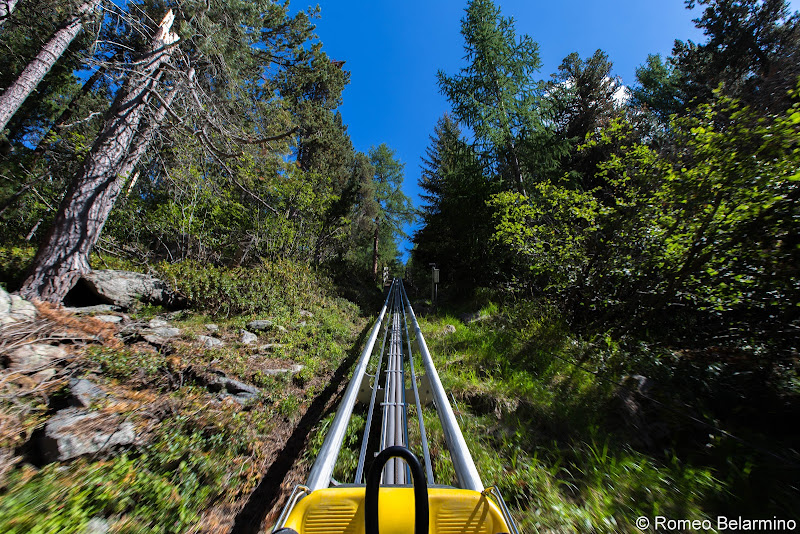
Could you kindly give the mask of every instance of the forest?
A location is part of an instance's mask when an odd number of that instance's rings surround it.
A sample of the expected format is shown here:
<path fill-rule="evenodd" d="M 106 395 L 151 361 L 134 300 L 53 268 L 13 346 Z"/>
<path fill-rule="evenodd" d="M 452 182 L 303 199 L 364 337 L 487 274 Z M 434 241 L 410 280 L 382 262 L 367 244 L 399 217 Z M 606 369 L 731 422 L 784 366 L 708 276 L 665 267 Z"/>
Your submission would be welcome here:
<path fill-rule="evenodd" d="M 6 291 L 35 303 L 51 329 L 77 328 L 66 362 L 44 381 L 15 383 L 12 350 L 36 336 L 32 328 L 0 331 L 0 463 L 0 531 L 26 532 L 39 525 L 35 511 L 48 517 L 43 532 L 83 532 L 96 519 L 110 532 L 256 532 L 262 521 L 274 520 L 274 508 L 253 512 L 253 494 L 269 491 L 271 507 L 286 496 L 263 487 L 280 453 L 271 435 L 287 425 L 299 455 L 283 475 L 300 480 L 330 418 L 331 386 L 380 303 L 384 276 L 404 278 L 425 316 L 422 323 L 446 385 L 461 405 L 464 432 L 482 471 L 500 486 L 524 532 L 638 532 L 632 521 L 639 515 L 697 519 L 739 515 L 800 519 L 800 434 L 794 422 L 800 415 L 800 15 L 784 0 L 686 0 L 703 41 L 675 41 L 670 56 L 649 55 L 630 85 L 621 84 L 608 53 L 569 54 L 553 74 L 543 73 L 539 45 L 491 0 L 468 0 L 461 20 L 462 68 L 439 72 L 430 90 L 444 95 L 451 110 L 438 119 L 419 172 L 424 204 L 416 207 L 402 189 L 409 167 L 382 141 L 364 153 L 355 149 L 339 108 L 350 79 L 346 59 L 329 57 L 314 29 L 321 10 L 265 0 L 194 1 L 2 0 L 0 18 L 0 282 Z M 141 443 L 121 456 L 65 462 L 68 475 L 29 451 L 43 426 L 69 396 L 68 380 L 85 375 L 119 391 L 130 413 L 157 411 Z M 169 319 L 183 330 L 182 341 L 163 345 L 73 322 L 62 308 L 83 305 L 80 279 L 107 268 L 163 278 L 185 306 L 134 304 L 122 324 Z M 316 315 L 314 328 L 269 331 L 271 359 L 305 366 L 295 378 L 277 378 L 241 355 L 248 348 L 238 332 L 257 320 L 297 321 Z M 205 374 L 220 370 L 263 389 L 264 401 L 240 419 L 236 408 L 209 403 Z M 200 354 L 195 346 L 211 323 L 228 346 Z M 442 269 L 438 300 L 430 300 L 430 264 Z M 58 494 L 70 495 L 69 506 L 55 510 L 50 501 Z M 399 248 L 406 237 L 414 244 L 406 262 Z"/>

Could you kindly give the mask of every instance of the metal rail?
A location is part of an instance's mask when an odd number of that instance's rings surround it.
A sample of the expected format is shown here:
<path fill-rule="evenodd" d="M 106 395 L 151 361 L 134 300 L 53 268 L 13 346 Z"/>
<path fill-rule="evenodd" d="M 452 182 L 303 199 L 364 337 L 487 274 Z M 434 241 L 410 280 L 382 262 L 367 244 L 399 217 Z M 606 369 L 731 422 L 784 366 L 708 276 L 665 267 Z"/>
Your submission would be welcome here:
<path fill-rule="evenodd" d="M 413 396 L 419 421 L 424 460 L 428 477 L 433 483 L 433 474 L 414 368 L 408 326 L 410 318 L 425 371 L 456 475 L 459 487 L 481 492 L 484 487 L 432 360 L 430 353 L 401 280 L 393 280 L 382 309 L 349 384 L 306 483 L 310 491 L 328 487 L 360 387 L 364 379 L 378 334 L 391 301 L 391 320 L 387 325 L 372 385 L 370 404 L 355 477 L 355 484 L 362 483 L 376 399 L 383 375 L 385 386 L 379 451 L 392 446 L 408 446 L 407 404 L 405 394 L 403 331 L 406 335 Z M 408 480 L 407 471 L 397 458 L 386 464 L 383 480 L 385 484 L 405 484 Z M 385 372 L 382 365 L 387 336 L 389 340 Z"/>
<path fill-rule="evenodd" d="M 443 428 L 446 445 L 450 452 L 452 462 L 460 488 L 482 492 L 484 487 L 477 470 L 440 380 L 410 302 L 406 296 L 405 301 L 407 310 L 412 322 L 418 346 L 434 400 L 434 404 Z"/>
<path fill-rule="evenodd" d="M 385 330 L 377 364 L 374 372 L 373 383 L 371 388 L 372 390 L 361 447 L 359 455 L 359 459 L 355 476 L 354 483 L 359 484 L 364 483 L 364 470 L 367 450 L 374 414 L 376 399 L 380 384 L 380 371 L 382 364 L 386 343 L 389 332 L 388 326 Z"/>
<path fill-rule="evenodd" d="M 395 278 L 390 286 L 386 299 L 369 337 L 306 483 L 296 487 L 273 530 L 281 528 L 297 502 L 314 491 L 330 487 L 332 474 L 361 388 L 368 376 L 372 378 L 369 406 L 354 483 L 358 485 L 363 484 L 366 458 L 370 449 L 378 449 L 375 454 L 395 446 L 406 447 L 401 449 L 416 459 L 408 449 L 409 445 L 405 371 L 406 355 L 410 373 L 410 392 L 413 396 L 419 424 L 421 443 L 428 484 L 435 483 L 414 363 L 408 323 L 410 318 L 435 408 L 443 429 L 445 441 L 460 488 L 481 492 L 483 496 L 495 500 L 511 534 L 519 534 L 509 510 L 496 487 L 485 489 L 479 475 L 433 362 L 409 299 L 401 280 Z M 383 469 L 383 484 L 406 485 L 411 477 L 408 465 L 404 467 L 399 458 L 390 458 Z M 378 393 L 383 383 L 384 390 L 380 438 L 371 436 Z M 386 323 L 374 375 L 368 375 L 367 371 L 376 341 L 388 311 L 392 316 Z M 420 473 L 418 463 L 415 480 Z M 404 334 L 407 348 L 404 352 Z"/>
<path fill-rule="evenodd" d="M 407 344 L 412 390 L 415 401 L 416 410 L 420 432 L 420 438 L 423 454 L 423 459 L 425 467 L 428 484 L 431 485 L 435 483 L 425 427 L 423 417 L 414 365 L 414 360 L 411 345 L 411 339 L 408 332 L 408 324 L 405 306 L 403 306 L 403 323 Z M 400 286 L 402 297 L 404 302 L 409 301 L 401 280 Z"/>
<path fill-rule="evenodd" d="M 315 462 L 311 469 L 306 485 L 312 491 L 319 489 L 327 488 L 330 484 L 335 464 L 339 454 L 358 394 L 378 333 L 386 312 L 391 292 L 391 288 L 382 309 L 369 337 L 366 345 L 351 379 L 338 408 L 333 422 L 327 433 L 322 446 Z M 392 281 L 392 289 L 396 282 Z"/>

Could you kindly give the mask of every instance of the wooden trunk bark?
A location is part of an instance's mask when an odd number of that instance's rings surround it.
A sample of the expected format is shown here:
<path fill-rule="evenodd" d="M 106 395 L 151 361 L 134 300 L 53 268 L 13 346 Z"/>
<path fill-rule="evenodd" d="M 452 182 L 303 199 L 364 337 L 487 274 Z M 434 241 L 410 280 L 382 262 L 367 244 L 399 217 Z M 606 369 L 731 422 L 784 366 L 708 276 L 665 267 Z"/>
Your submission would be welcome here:
<path fill-rule="evenodd" d="M 146 152 L 161 126 L 168 112 L 170 106 L 181 86 L 181 83 L 176 83 L 163 100 L 159 108 L 147 124 L 140 132 L 132 144 L 128 154 L 122 163 L 118 173 L 124 183 L 127 180 L 133 170 Z M 194 76 L 194 68 L 191 68 L 187 76 L 188 80 L 190 84 Z"/>
<path fill-rule="evenodd" d="M 372 270 L 373 278 L 376 282 L 378 271 L 378 255 L 379 233 L 379 226 L 377 218 L 375 221 L 375 229 L 373 241 L 373 261 Z"/>
<path fill-rule="evenodd" d="M 99 4 L 99 0 L 91 0 L 81 5 L 77 12 L 66 26 L 57 31 L 51 39 L 45 45 L 36 57 L 26 67 L 17 79 L 0 97 L 0 131 L 3 130 L 22 104 L 52 68 L 81 30 L 82 26 L 82 18 Z"/>
<path fill-rule="evenodd" d="M 11 15 L 15 7 L 18 2 L 17 0 L 0 0 L 0 25 L 2 25 Z"/>
<path fill-rule="evenodd" d="M 127 178 L 120 173 L 136 137 L 148 128 L 141 125 L 148 96 L 154 85 L 158 69 L 169 57 L 172 45 L 178 38 L 169 31 L 173 18 L 171 10 L 157 32 L 152 49 L 139 64 L 139 68 L 119 90 L 114 102 L 107 113 L 104 125 L 85 160 L 82 169 L 70 186 L 53 223 L 37 253 L 29 274 L 20 290 L 22 297 L 53 302 L 60 302 L 82 274 L 91 270 L 87 259 Z"/>

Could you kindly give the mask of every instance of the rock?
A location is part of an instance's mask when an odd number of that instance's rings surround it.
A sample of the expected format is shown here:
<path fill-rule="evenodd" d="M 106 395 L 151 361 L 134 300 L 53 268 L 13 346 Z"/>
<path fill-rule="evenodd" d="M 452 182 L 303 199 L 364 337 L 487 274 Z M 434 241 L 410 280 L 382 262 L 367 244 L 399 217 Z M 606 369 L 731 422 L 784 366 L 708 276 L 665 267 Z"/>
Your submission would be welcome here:
<path fill-rule="evenodd" d="M 35 319 L 37 312 L 36 306 L 16 295 L 11 295 L 5 291 L 1 286 L 0 288 L 0 327 L 12 323 L 23 320 L 30 320 Z"/>
<path fill-rule="evenodd" d="M 274 350 L 282 348 L 284 346 L 283 344 L 275 343 L 270 343 L 268 344 L 260 345 L 259 350 L 264 351 L 274 351 Z"/>
<path fill-rule="evenodd" d="M 164 345 L 172 339 L 181 335 L 181 329 L 173 327 L 160 327 L 156 328 L 145 329 L 141 332 L 144 339 L 149 343 L 156 345 Z"/>
<path fill-rule="evenodd" d="M 119 323 L 124 319 L 120 316 L 116 315 L 95 315 L 94 318 L 104 322 L 114 324 Z"/>
<path fill-rule="evenodd" d="M 204 325 L 207 331 L 213 333 L 217 333 L 219 330 L 219 326 L 215 324 L 211 323 L 209 323 Z"/>
<path fill-rule="evenodd" d="M 66 358 L 67 354 L 62 347 L 36 343 L 24 345 L 12 351 L 8 356 L 8 368 L 11 370 L 25 372 L 51 365 L 57 360 Z"/>
<path fill-rule="evenodd" d="M 224 391 L 235 396 L 249 398 L 253 398 L 257 396 L 260 389 L 240 381 L 223 376 L 214 376 L 208 380 L 208 387 L 211 392 L 219 392 Z"/>
<path fill-rule="evenodd" d="M 447 324 L 449 325 L 446 325 L 443 331 L 446 334 L 452 334 L 456 333 L 456 327 L 453 325 Z"/>
<path fill-rule="evenodd" d="M 241 330 L 241 343 L 247 345 L 255 343 L 258 339 L 257 335 L 253 333 L 249 332 L 245 330 Z"/>
<path fill-rule="evenodd" d="M 159 328 L 150 329 L 149 334 L 162 338 L 171 338 L 180 336 L 182 332 L 181 329 L 173 327 L 161 327 Z"/>
<path fill-rule="evenodd" d="M 100 304 L 98 305 L 87 306 L 81 307 L 64 307 L 63 310 L 72 313 L 82 315 L 82 314 L 99 313 L 118 312 L 123 311 L 121 307 L 109 304 Z"/>
<path fill-rule="evenodd" d="M 121 306 L 125 308 L 129 307 L 138 300 L 154 304 L 175 307 L 184 304 L 185 299 L 170 289 L 162 280 L 146 274 L 117 270 L 96 270 L 85 274 L 81 277 L 73 291 L 86 292 L 91 296 L 104 302 Z"/>
<path fill-rule="evenodd" d="M 35 381 L 38 385 L 49 380 L 56 376 L 57 370 L 53 368 L 48 368 L 37 372 L 31 375 L 31 379 Z"/>
<path fill-rule="evenodd" d="M 32 303 L 27 301 L 16 295 L 10 295 L 11 304 L 9 312 L 11 316 L 20 319 L 34 319 L 37 314 L 37 309 Z"/>
<path fill-rule="evenodd" d="M 101 453 L 106 455 L 116 448 L 132 446 L 135 442 L 137 437 L 133 423 L 120 421 L 120 417 L 115 414 L 106 415 L 99 412 L 89 412 L 76 408 L 68 408 L 58 412 L 48 421 L 40 438 L 39 447 L 43 457 L 47 462 L 66 461 L 83 455 Z"/>
<path fill-rule="evenodd" d="M 266 331 L 272 329 L 275 325 L 274 321 L 268 320 L 253 320 L 247 323 L 247 328 L 250 330 L 262 331 Z"/>
<path fill-rule="evenodd" d="M 0 315 L 6 314 L 10 313 L 11 303 L 10 295 L 5 290 L 5 289 L 0 286 Z"/>
<path fill-rule="evenodd" d="M 476 312 L 460 314 L 459 319 L 465 324 L 469 324 L 474 322 L 478 322 L 486 320 L 491 316 L 483 314 L 479 311 Z"/>
<path fill-rule="evenodd" d="M 303 370 L 306 366 L 299 364 L 293 364 L 291 367 L 287 368 L 269 369 L 261 370 L 262 373 L 266 375 L 272 375 L 285 374 L 289 373 L 291 374 L 295 374 Z"/>
<path fill-rule="evenodd" d="M 110 530 L 110 524 L 106 519 L 98 517 L 94 517 L 89 520 L 81 534 L 107 534 Z"/>
<path fill-rule="evenodd" d="M 80 379 L 72 378 L 69 382 L 69 388 L 71 396 L 70 403 L 75 406 L 86 408 L 90 406 L 95 401 L 105 398 L 107 395 L 104 390 L 92 382 L 86 379 Z"/>
<path fill-rule="evenodd" d="M 204 348 L 210 349 L 222 347 L 225 345 L 223 341 L 217 338 L 203 335 L 199 335 L 197 338 L 198 340 Z"/>
<path fill-rule="evenodd" d="M 284 326 L 275 324 L 273 320 L 254 320 L 247 323 L 248 330 L 263 331 L 268 331 L 272 330 L 280 332 L 286 332 L 287 330 Z"/>
<path fill-rule="evenodd" d="M 300 310 L 299 315 L 300 317 L 309 318 L 313 318 L 314 316 L 314 314 L 313 313 L 306 310 Z"/>
<path fill-rule="evenodd" d="M 148 327 L 152 329 L 168 327 L 169 325 L 168 321 L 165 320 L 161 318 L 152 318 L 148 323 Z"/>

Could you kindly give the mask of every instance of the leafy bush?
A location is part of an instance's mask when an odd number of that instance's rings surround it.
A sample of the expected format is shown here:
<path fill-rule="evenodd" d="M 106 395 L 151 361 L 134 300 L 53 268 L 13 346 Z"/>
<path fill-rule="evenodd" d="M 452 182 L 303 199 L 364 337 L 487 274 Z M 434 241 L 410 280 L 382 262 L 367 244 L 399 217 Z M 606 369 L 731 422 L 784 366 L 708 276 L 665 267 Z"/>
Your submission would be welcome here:
<path fill-rule="evenodd" d="M 32 261 L 37 249 L 33 247 L 0 247 L 0 284 L 8 291 L 15 290 L 22 283 L 26 270 Z"/>
<path fill-rule="evenodd" d="M 191 307 L 202 310 L 206 313 L 226 316 L 243 315 L 281 314 L 298 310 L 329 292 L 328 286 L 309 266 L 286 260 L 264 262 L 257 268 L 235 267 L 229 268 L 204 264 L 191 260 L 176 263 L 160 263 L 158 269 L 163 277 L 187 298 Z"/>

